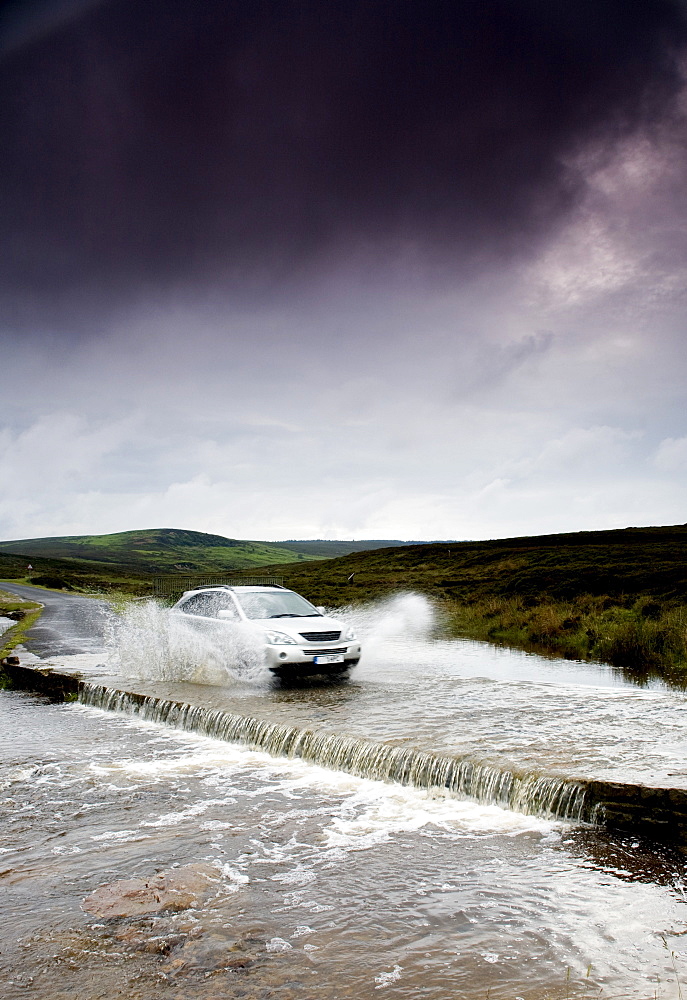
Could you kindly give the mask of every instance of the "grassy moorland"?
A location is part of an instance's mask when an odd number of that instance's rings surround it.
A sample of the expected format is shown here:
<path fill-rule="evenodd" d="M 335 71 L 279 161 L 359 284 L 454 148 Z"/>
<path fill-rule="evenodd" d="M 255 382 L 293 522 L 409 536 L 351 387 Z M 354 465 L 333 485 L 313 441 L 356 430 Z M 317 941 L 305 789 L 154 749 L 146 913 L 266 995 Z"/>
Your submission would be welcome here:
<path fill-rule="evenodd" d="M 687 682 L 687 525 L 562 534 L 473 542 L 414 545 L 352 554 L 336 559 L 315 563 L 265 568 L 283 576 L 286 584 L 318 603 L 339 605 L 386 595 L 398 590 L 417 590 L 438 598 L 446 608 L 458 634 L 577 659 L 597 659 L 614 664 L 640 678 L 656 674 Z"/>
<path fill-rule="evenodd" d="M 222 572 L 274 562 L 322 558 L 306 551 L 283 549 L 272 543 L 244 541 L 194 531 L 160 528 L 91 536 L 72 536 L 17 540 L 0 542 L 0 553 L 20 555 L 32 562 L 41 559 L 74 559 L 82 562 L 114 565 L 153 574 L 178 571 Z"/>

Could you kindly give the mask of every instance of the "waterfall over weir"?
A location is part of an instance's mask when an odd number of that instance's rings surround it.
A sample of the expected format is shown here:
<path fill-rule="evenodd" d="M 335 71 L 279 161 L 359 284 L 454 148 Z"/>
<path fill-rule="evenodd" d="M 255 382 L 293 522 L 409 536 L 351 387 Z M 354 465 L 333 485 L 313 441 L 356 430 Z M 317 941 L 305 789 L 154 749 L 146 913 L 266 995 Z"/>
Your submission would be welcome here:
<path fill-rule="evenodd" d="M 425 789 L 440 789 L 457 796 L 465 796 L 487 804 L 495 804 L 521 813 L 579 821 L 595 819 L 598 808 L 589 802 L 585 783 L 562 777 L 515 771 L 489 763 L 480 763 L 472 758 L 443 755 L 408 747 L 378 742 L 344 734 L 311 730 L 144 695 L 84 682 L 79 689 L 79 702 L 92 707 L 127 714 L 229 742 L 239 743 L 275 756 L 296 757 L 321 766 L 366 778 L 399 783 Z"/>

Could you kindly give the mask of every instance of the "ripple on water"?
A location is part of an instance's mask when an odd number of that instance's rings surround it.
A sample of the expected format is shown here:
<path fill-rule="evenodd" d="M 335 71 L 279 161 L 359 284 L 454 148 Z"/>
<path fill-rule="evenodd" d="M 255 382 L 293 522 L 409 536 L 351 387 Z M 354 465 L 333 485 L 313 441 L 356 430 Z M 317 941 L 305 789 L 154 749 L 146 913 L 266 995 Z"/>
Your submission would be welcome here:
<path fill-rule="evenodd" d="M 3 976 L 56 998 L 64 996 L 66 973 L 71 994 L 154 997 L 164 983 L 173 995 L 209 998 L 243 989 L 250 996 L 277 989 L 307 997 L 372 997 L 387 989 L 393 996 L 466 997 L 561 996 L 604 988 L 604 995 L 651 996 L 659 976 L 664 997 L 676 996 L 671 960 L 660 935 L 666 935 L 680 968 L 686 968 L 680 935 L 685 929 L 680 864 L 668 855 L 564 824 L 367 780 L 289 760 L 279 760 L 235 746 L 76 706 L 56 706 L 4 691 L 0 695 L 0 721 L 9 738 L 0 745 L 3 792 L 2 860 Z M 104 923 L 89 919 L 79 904 L 96 886 L 200 862 L 217 868 L 219 892 L 200 909 Z M 21 736 L 23 762 L 12 751 L 12 735 Z"/>

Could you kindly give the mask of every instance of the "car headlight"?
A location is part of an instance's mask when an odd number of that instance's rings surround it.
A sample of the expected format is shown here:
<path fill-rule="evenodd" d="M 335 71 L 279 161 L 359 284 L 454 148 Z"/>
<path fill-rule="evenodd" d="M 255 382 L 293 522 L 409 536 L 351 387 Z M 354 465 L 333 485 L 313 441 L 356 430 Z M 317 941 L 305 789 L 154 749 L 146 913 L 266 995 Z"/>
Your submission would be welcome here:
<path fill-rule="evenodd" d="M 280 645 L 285 644 L 297 644 L 295 639 L 288 635 L 277 631 L 267 630 L 265 634 L 268 644 Z"/>
<path fill-rule="evenodd" d="M 354 628 L 349 628 L 346 632 L 344 636 L 345 640 L 356 640 L 357 636 Z"/>

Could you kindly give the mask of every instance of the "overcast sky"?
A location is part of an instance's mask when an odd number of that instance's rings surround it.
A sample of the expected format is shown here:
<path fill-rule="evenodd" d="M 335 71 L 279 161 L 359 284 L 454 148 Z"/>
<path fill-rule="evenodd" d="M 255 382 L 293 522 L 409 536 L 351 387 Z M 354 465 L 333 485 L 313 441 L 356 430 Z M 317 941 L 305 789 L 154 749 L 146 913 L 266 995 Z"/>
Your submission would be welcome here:
<path fill-rule="evenodd" d="M 481 538 L 687 521 L 686 293 L 687 280 L 687 10 L 680 0 L 150 0 L 14 0 L 0 9 L 0 367 L 0 538 L 96 533 L 156 526 L 191 528 L 242 538 Z"/>

